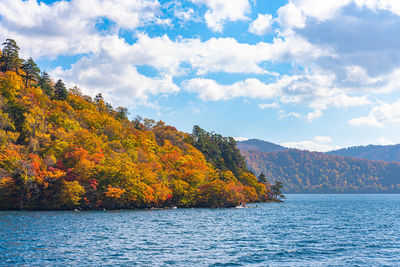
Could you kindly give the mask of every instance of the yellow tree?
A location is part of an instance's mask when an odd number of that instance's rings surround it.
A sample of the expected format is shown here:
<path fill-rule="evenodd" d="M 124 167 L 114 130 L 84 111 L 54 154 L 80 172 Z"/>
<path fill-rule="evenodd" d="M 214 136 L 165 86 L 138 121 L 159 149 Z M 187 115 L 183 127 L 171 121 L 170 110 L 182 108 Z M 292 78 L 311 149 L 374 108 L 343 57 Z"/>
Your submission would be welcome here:
<path fill-rule="evenodd" d="M 77 207 L 80 203 L 80 201 L 85 193 L 85 189 L 80 185 L 78 181 L 74 181 L 68 182 L 69 181 L 64 181 L 63 187 L 60 196 L 61 205 L 66 208 L 72 208 Z"/>

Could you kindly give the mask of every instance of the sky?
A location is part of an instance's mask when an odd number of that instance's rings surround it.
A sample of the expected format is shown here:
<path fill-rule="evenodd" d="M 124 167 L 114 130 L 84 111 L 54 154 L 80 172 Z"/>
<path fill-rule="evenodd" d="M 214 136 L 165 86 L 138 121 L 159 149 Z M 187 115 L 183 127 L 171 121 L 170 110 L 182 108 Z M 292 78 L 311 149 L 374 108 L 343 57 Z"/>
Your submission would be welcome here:
<path fill-rule="evenodd" d="M 23 58 L 31 57 L 56 80 L 61 79 L 70 87 L 77 86 L 85 93 L 93 97 L 99 93 L 115 107 L 124 106 L 129 109 L 131 119 L 140 116 L 164 121 L 182 131 L 191 132 L 194 125 L 240 140 L 256 138 L 291 147 L 316 151 L 326 151 L 344 147 L 371 144 L 400 144 L 400 1 L 396 0 L 144 0 L 77 0 L 63 1 L 45 0 L 0 0 L 0 40 L 13 39 L 17 41 Z"/>

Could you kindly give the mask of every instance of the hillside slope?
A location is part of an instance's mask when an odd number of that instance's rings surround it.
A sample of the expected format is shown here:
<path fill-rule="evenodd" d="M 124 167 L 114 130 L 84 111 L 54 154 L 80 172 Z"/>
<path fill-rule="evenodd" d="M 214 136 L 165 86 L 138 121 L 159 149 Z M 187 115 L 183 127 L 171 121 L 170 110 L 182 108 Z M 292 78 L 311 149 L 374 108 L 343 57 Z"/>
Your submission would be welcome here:
<path fill-rule="evenodd" d="M 242 151 L 249 168 L 253 170 L 256 174 L 263 172 L 269 181 L 278 180 L 282 182 L 285 186 L 284 193 L 400 193 L 400 163 L 393 162 L 391 163 L 380 161 L 372 161 L 361 159 L 357 159 L 321 153 L 296 150 L 288 150 L 288 151 L 268 153 L 256 151 Z"/>
<path fill-rule="evenodd" d="M 334 155 L 357 158 L 362 159 L 391 162 L 394 161 L 400 161 L 400 144 L 395 145 L 379 145 L 357 146 L 345 148 L 337 150 L 330 151 L 325 153 L 330 155 Z M 267 141 L 256 139 L 249 139 L 249 140 L 238 142 L 237 147 L 242 151 L 251 151 L 270 152 L 274 152 L 285 151 L 290 149 Z"/>
<path fill-rule="evenodd" d="M 123 107 L 114 108 L 99 95 L 94 98 L 82 94 L 78 88 L 67 90 L 61 79 L 54 83 L 46 73 L 41 73 L 32 59 L 25 61 L 18 57 L 18 48 L 13 40 L 7 40 L 5 44 L 13 47 L 0 53 L 0 209 L 97 209 L 167 207 L 173 206 L 186 207 L 224 207 L 235 206 L 245 202 L 265 201 L 270 199 L 269 184 L 259 183 L 256 177 L 247 171 L 246 166 L 236 166 L 235 160 L 222 165 L 222 169 L 207 160 L 203 153 L 194 147 L 196 143 L 192 135 L 178 131 L 173 127 L 149 119 L 130 121 L 127 117 L 127 109 Z M 227 139 L 221 139 L 218 150 L 227 160 L 232 152 L 234 157 L 241 156 L 235 146 L 225 145 Z M 208 149 L 218 149 L 211 144 Z"/>
<path fill-rule="evenodd" d="M 242 151 L 250 151 L 250 150 L 254 151 L 269 152 L 275 152 L 288 150 L 288 148 L 269 142 L 257 139 L 250 139 L 245 141 L 241 141 L 237 143 L 237 147 Z"/>

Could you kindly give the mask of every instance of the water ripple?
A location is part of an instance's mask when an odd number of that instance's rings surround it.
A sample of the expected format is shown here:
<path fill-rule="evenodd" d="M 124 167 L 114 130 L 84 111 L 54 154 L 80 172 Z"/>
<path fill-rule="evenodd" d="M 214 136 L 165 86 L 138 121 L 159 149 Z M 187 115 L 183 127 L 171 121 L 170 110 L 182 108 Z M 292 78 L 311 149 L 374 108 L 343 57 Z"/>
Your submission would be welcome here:
<path fill-rule="evenodd" d="M 290 195 L 285 203 L 252 205 L 250 209 L 196 209 L 73 212 L 0 212 L 0 265 L 50 266 L 81 265 L 184 266 L 341 266 L 345 265 L 374 266 L 378 265 L 395 266 L 400 264 L 400 195 Z"/>

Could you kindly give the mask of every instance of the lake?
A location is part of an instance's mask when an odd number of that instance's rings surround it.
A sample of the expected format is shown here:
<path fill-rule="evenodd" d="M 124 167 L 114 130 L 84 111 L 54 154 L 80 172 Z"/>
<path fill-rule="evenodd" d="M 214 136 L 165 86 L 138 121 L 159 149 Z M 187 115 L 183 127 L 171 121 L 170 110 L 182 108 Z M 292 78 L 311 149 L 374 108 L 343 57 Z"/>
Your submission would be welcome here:
<path fill-rule="evenodd" d="M 128 265 L 151 266 L 167 265 L 206 266 L 274 266 L 311 265 L 315 266 L 338 265 L 400 265 L 400 195 L 289 195 L 285 203 L 254 204 L 242 209 L 184 209 L 162 210 L 39 212 L 0 212 L 0 265 Z"/>

